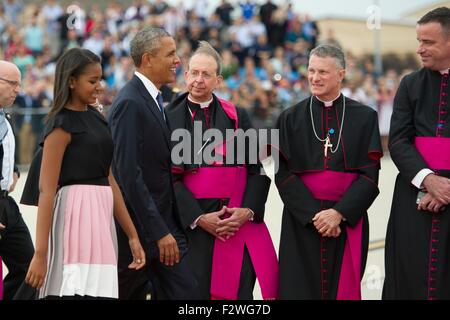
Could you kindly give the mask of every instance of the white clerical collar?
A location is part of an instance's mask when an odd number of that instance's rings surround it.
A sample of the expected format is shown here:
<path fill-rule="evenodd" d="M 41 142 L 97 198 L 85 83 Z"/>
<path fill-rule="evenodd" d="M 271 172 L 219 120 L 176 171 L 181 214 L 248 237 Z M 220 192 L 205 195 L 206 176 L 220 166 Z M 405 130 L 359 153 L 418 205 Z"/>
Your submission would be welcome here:
<path fill-rule="evenodd" d="M 200 105 L 201 109 L 207 108 L 211 103 L 213 100 L 213 96 L 209 101 L 203 102 L 198 102 L 193 100 L 190 96 L 189 94 L 188 96 L 188 100 L 193 103 L 198 104 Z"/>
<path fill-rule="evenodd" d="M 316 96 L 315 96 L 317 100 L 318 100 L 323 103 L 324 103 L 325 108 L 326 107 L 331 107 L 333 105 L 334 101 L 335 101 L 340 97 L 341 93 L 339 93 L 337 97 L 329 101 L 324 101 L 319 98 Z"/>
<path fill-rule="evenodd" d="M 445 68 L 447 69 L 440 70 L 441 75 L 448 74 L 449 72 L 449 68 Z"/>

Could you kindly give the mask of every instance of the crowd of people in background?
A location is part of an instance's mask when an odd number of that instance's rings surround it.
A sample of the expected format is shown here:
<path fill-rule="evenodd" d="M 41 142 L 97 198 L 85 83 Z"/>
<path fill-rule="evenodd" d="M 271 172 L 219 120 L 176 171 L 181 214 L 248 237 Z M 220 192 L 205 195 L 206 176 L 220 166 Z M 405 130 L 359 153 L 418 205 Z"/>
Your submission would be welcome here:
<path fill-rule="evenodd" d="M 428 12 L 416 22 L 417 53 L 423 67 L 413 72 L 399 68 L 375 68 L 372 59 L 359 59 L 341 47 L 331 33 L 320 38 L 318 24 L 306 15 L 296 15 L 289 3 L 277 6 L 269 0 L 259 7 L 253 1 L 237 2 L 234 8 L 225 0 L 208 15 L 208 0 L 196 1 L 191 9 L 171 7 L 163 0 L 135 0 L 131 6 L 104 3 L 104 9 L 94 5 L 86 12 L 78 3 L 64 10 L 53 0 L 48 0 L 41 8 L 12 0 L 3 0 L 5 25 L 1 35 L 4 46 L 0 62 L 0 281 L 3 260 L 9 272 L 0 285 L 0 299 L 61 299 L 252 300 L 256 277 L 264 300 L 315 299 L 362 300 L 361 288 L 369 247 L 369 223 L 367 212 L 380 192 L 378 186 L 383 150 L 387 148 L 398 171 L 385 240 L 385 272 L 382 299 L 448 299 L 450 295 L 448 244 L 450 237 L 450 102 L 450 7 L 439 7 Z M 30 234 L 15 199 L 10 196 L 20 176 L 11 116 L 5 109 L 19 103 L 14 121 L 19 127 L 19 163 L 27 161 L 21 152 L 31 152 L 37 134 L 40 148 L 30 164 L 21 203 L 38 205 L 34 255 Z M 278 253 L 263 219 L 271 181 L 275 182 L 283 206 Z M 245 137 L 251 129 L 275 128 L 279 144 Z M 276 162 L 272 180 L 261 169 L 268 148 Z M 39 133 L 41 122 L 35 115 L 46 115 L 45 128 Z M 404 58 L 409 69 L 417 67 Z M 30 23 L 17 29 L 22 20 Z"/>
<path fill-rule="evenodd" d="M 64 8 L 55 0 L 47 0 L 40 4 L 34 2 L 25 4 L 20 0 L 3 0 L 0 7 L 0 58 L 10 61 L 18 66 L 22 74 L 23 89 L 15 101 L 17 114 L 14 118 L 19 141 L 18 160 L 19 164 L 29 164 L 43 126 L 43 118 L 52 101 L 53 77 L 56 61 L 63 52 L 74 47 L 87 48 L 101 57 L 105 92 L 100 103 L 108 107 L 117 92 L 133 75 L 134 67 L 129 54 L 131 38 L 145 25 L 158 26 L 167 30 L 177 41 L 178 54 L 182 63 L 178 66 L 176 83 L 170 88 L 172 93 L 164 97 L 167 104 L 177 93 L 186 92 L 183 76 L 184 67 L 188 58 L 197 47 L 199 40 L 207 40 L 222 55 L 224 83 L 216 91 L 217 96 L 231 101 L 239 106 L 247 109 L 256 128 L 272 128 L 280 112 L 309 95 L 306 73 L 310 50 L 320 43 L 339 45 L 331 30 L 320 30 L 318 23 L 306 13 L 294 11 L 290 2 L 279 5 L 269 0 L 261 5 L 250 0 L 232 3 L 224 0 L 214 9 L 207 0 L 197 0 L 192 7 L 186 8 L 181 1 L 178 6 L 172 6 L 163 0 L 134 0 L 128 7 L 112 1 L 102 6 L 96 3 L 87 8 L 76 2 Z M 343 48 L 347 57 L 347 74 L 343 90 L 345 95 L 378 110 L 381 135 L 387 138 L 394 97 L 400 78 L 411 70 L 386 70 L 382 75 L 375 71 L 371 58 L 357 58 L 351 52 L 351 48 Z"/>

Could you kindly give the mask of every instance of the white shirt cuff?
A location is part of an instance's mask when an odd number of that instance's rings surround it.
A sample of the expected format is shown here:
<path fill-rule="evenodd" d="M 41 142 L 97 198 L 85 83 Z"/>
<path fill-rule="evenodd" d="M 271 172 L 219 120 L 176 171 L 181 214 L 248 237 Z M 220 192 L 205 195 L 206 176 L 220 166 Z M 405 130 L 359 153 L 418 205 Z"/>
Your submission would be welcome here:
<path fill-rule="evenodd" d="M 421 189 L 423 188 L 423 184 L 422 186 L 423 181 L 427 175 L 435 173 L 431 170 L 426 168 L 421 170 L 416 174 L 416 175 L 411 182 L 413 185 L 419 189 Z"/>
<path fill-rule="evenodd" d="M 197 224 L 199 220 L 204 214 L 200 215 L 190 226 L 190 227 L 192 230 L 196 228 L 197 226 Z"/>

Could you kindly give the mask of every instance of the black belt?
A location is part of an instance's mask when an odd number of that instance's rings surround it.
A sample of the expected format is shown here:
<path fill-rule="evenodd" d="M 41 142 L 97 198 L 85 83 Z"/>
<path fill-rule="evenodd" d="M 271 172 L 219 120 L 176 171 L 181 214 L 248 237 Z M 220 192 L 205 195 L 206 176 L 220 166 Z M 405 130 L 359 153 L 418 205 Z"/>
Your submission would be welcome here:
<path fill-rule="evenodd" d="M 5 198 L 8 197 L 8 193 L 10 193 L 6 190 L 0 190 L 0 196 L 1 198 Z"/>

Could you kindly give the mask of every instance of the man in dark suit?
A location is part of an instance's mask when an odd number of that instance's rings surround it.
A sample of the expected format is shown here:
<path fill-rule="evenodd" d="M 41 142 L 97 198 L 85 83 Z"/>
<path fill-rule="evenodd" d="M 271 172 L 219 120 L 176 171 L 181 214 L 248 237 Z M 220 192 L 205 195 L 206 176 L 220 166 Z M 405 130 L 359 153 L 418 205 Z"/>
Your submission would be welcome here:
<path fill-rule="evenodd" d="M 43 128 L 43 115 L 34 113 L 33 111 L 42 107 L 40 100 L 33 94 L 33 90 L 30 86 L 17 96 L 14 104 L 17 108 L 18 113 L 14 117 L 14 122 L 15 126 L 18 130 L 18 163 L 23 164 L 30 164 L 34 153 L 38 145 L 37 137 Z"/>
<path fill-rule="evenodd" d="M 183 257 L 186 251 L 186 239 L 181 227 L 174 196 L 170 161 L 170 133 L 164 112 L 160 87 L 165 84 L 174 82 L 176 78 L 175 72 L 180 60 L 176 53 L 176 47 L 174 39 L 164 29 L 148 27 L 137 33 L 130 45 L 131 56 L 136 67 L 135 75 L 116 96 L 108 116 L 108 120 L 115 146 L 113 164 L 113 172 L 119 184 L 131 215 L 136 226 L 150 262 L 143 273 L 127 269 L 131 255 L 127 241 L 122 231 L 118 229 L 119 253 L 119 296 L 123 299 L 139 299 L 148 286 L 150 276 L 154 286 L 152 294 L 156 294 L 156 299 L 191 299 L 196 285 L 194 278 Z"/>

